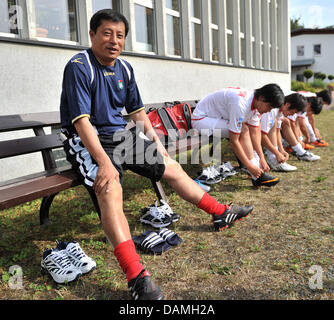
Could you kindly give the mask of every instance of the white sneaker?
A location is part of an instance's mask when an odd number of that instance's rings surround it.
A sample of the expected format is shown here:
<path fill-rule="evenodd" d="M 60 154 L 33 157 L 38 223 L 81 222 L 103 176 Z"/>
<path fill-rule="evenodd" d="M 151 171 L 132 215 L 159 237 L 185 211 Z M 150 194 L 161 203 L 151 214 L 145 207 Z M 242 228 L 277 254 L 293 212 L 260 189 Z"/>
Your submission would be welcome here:
<path fill-rule="evenodd" d="M 210 185 L 218 183 L 222 181 L 222 177 L 221 179 L 220 174 L 213 166 L 205 168 L 204 168 L 200 176 L 196 178 L 196 179 L 205 184 L 209 184 Z"/>
<path fill-rule="evenodd" d="M 151 206 L 147 208 L 142 212 L 145 213 L 141 216 L 140 220 L 143 224 L 147 224 L 150 225 L 155 228 L 163 228 L 169 226 L 172 222 L 172 218 L 168 215 L 166 215 L 164 211 L 159 208 L 157 203 L 157 201 L 155 205 L 156 206 Z"/>
<path fill-rule="evenodd" d="M 74 242 L 66 242 L 62 241 L 58 242 L 57 240 L 57 249 L 59 250 L 63 250 L 67 255 L 74 266 L 79 269 L 82 273 L 82 274 L 86 274 L 90 272 L 96 268 L 96 263 L 91 257 L 87 256 L 78 243 Z"/>
<path fill-rule="evenodd" d="M 174 213 L 170 206 L 169 207 L 168 203 L 161 199 L 161 201 L 160 199 L 161 204 L 158 208 L 164 212 L 165 214 L 165 215 L 169 216 L 172 220 L 172 222 L 176 222 L 179 221 L 180 217 L 181 216 L 175 213 Z M 157 202 L 156 205 L 157 207 Z"/>
<path fill-rule="evenodd" d="M 299 160 L 308 161 L 316 161 L 321 159 L 321 157 L 313 154 L 314 153 L 312 153 L 308 151 L 307 151 L 302 155 L 298 155 L 297 153 L 297 157 Z"/>
<path fill-rule="evenodd" d="M 290 165 L 289 164 L 285 162 L 286 163 L 279 163 L 274 166 L 269 165 L 273 171 L 284 172 L 289 172 L 296 171 L 297 169 L 297 167 Z"/>
<path fill-rule="evenodd" d="M 43 254 L 41 262 L 41 269 L 42 273 L 46 273 L 50 274 L 53 279 L 56 283 L 61 284 L 68 283 L 77 280 L 82 274 L 81 270 L 75 267 L 70 260 L 65 250 L 46 249 Z"/>

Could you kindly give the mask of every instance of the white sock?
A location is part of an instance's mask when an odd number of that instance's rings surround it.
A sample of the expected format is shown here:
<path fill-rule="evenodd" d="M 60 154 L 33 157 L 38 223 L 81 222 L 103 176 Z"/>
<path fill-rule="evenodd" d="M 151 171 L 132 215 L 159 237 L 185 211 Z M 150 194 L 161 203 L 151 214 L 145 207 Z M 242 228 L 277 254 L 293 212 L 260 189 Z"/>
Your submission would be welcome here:
<path fill-rule="evenodd" d="M 296 146 L 292 146 L 293 152 L 294 150 L 297 154 L 298 155 L 302 155 L 306 152 L 305 150 L 299 142 Z"/>
<path fill-rule="evenodd" d="M 259 161 L 255 158 L 254 158 L 250 160 L 251 163 L 258 167 L 259 167 Z M 257 180 L 257 178 L 251 174 L 251 176 L 253 180 Z"/>

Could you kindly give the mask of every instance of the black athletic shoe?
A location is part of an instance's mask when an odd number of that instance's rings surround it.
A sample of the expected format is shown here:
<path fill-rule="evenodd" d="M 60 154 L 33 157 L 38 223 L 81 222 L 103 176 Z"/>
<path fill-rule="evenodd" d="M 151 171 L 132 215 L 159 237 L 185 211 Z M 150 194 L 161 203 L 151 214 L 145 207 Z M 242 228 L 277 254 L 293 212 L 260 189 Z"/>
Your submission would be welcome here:
<path fill-rule="evenodd" d="M 276 177 L 272 176 L 271 177 L 268 173 L 264 172 L 257 180 L 252 179 L 253 186 L 258 187 L 265 186 L 270 187 L 275 185 L 280 182 L 280 179 Z"/>
<path fill-rule="evenodd" d="M 219 215 L 214 214 L 213 217 L 213 221 L 216 231 L 221 231 L 229 227 L 236 221 L 248 216 L 253 210 L 253 206 L 249 206 L 241 207 L 234 206 L 230 205 L 232 206 L 227 206 L 227 209 L 223 214 Z"/>
<path fill-rule="evenodd" d="M 129 281 L 128 286 L 131 292 L 132 298 L 135 300 L 163 300 L 163 293 L 162 293 L 160 288 L 153 282 L 152 278 L 149 274 L 144 268 L 136 278 Z"/>

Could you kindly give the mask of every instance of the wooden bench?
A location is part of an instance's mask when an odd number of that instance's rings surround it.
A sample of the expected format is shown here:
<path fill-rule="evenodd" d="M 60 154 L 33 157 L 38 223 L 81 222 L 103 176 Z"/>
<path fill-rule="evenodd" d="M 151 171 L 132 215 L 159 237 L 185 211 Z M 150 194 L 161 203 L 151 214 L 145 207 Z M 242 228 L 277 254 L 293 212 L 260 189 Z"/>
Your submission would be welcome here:
<path fill-rule="evenodd" d="M 53 150 L 64 147 L 58 131 L 53 130 L 51 134 L 47 134 L 45 128 L 50 127 L 55 129 L 60 128 L 60 116 L 59 112 L 43 112 L 41 113 L 21 114 L 4 116 L 0 116 L 0 133 L 7 132 L 13 132 L 21 130 L 33 130 L 35 136 L 2 141 L 0 141 L 0 159 L 2 159 L 39 152 L 43 155 L 44 171 L 33 174 L 27 175 L 10 180 L 0 182 L 0 210 L 2 210 L 34 200 L 42 198 L 42 202 L 40 208 L 40 224 L 50 224 L 49 211 L 53 200 L 58 193 L 69 188 L 82 185 L 76 173 L 72 170 L 71 166 L 66 164 L 61 166 L 57 165 Z M 171 142 L 169 146 L 171 146 L 175 153 L 181 152 L 200 147 L 203 142 L 199 139 L 184 139 L 177 142 Z M 152 185 L 159 200 L 163 199 L 166 200 L 166 196 L 161 183 L 152 181 Z M 91 189 L 86 187 L 94 204 L 96 210 L 100 218 L 100 211 L 95 193 Z M 145 105 L 146 110 L 152 107 L 161 107 L 163 103 L 153 104 Z M 194 108 L 197 101 L 187 101 Z M 206 143 L 210 143 L 208 139 Z"/>

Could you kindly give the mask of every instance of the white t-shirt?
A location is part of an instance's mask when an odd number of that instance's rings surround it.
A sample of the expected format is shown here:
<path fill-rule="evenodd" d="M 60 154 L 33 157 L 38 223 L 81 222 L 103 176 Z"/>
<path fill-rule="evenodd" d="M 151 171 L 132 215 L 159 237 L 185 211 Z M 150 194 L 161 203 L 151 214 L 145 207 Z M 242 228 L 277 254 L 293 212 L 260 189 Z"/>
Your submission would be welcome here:
<path fill-rule="evenodd" d="M 232 133 L 239 134 L 241 133 L 242 124 L 245 123 L 252 126 L 259 127 L 261 115 L 258 110 L 253 108 L 254 90 L 243 89 L 239 88 L 226 88 L 209 95 L 202 99 L 197 105 L 193 113 L 192 120 L 200 120 L 204 118 L 223 119 L 228 120 L 228 128 Z"/>
<path fill-rule="evenodd" d="M 293 114 L 295 115 L 288 116 L 289 119 L 294 122 L 297 120 L 297 117 L 301 118 L 306 119 L 306 115 L 307 115 L 306 111 L 302 113 L 301 112 L 297 113 Z M 305 91 L 300 91 L 296 92 L 307 98 L 308 97 L 316 97 L 316 94 L 311 92 Z"/>
<path fill-rule="evenodd" d="M 280 108 L 275 108 L 268 112 L 262 115 L 261 120 L 261 131 L 266 134 L 268 134 L 273 127 L 275 123 L 276 119 L 277 121 L 277 128 L 279 129 L 281 128 L 282 120 L 284 116 L 282 112 L 278 109 Z"/>

